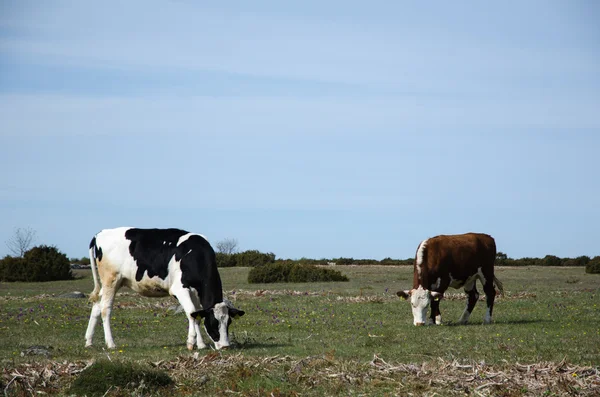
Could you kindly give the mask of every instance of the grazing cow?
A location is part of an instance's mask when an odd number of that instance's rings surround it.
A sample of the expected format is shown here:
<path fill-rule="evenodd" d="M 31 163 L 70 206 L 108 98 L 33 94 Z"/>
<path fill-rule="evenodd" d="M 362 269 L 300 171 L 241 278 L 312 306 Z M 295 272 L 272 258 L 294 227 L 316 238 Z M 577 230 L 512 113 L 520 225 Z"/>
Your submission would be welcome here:
<path fill-rule="evenodd" d="M 104 230 L 95 235 L 90 244 L 90 258 L 95 290 L 89 295 L 93 305 L 86 334 L 86 347 L 91 346 L 95 327 L 101 315 L 107 348 L 115 348 L 110 326 L 110 316 L 115 295 L 120 287 L 126 286 L 144 296 L 152 297 L 175 296 L 183 308 L 189 321 L 187 348 L 192 350 L 196 342 L 199 349 L 206 347 L 197 320 L 204 318 L 204 328 L 218 350 L 229 346 L 228 329 L 232 319 L 241 316 L 245 313 L 233 307 L 229 301 L 223 299 L 221 280 L 217 269 L 214 250 L 204 236 L 177 229 L 144 229 L 124 227 Z"/>
<path fill-rule="evenodd" d="M 413 289 L 404 291 L 398 291 L 397 295 L 405 299 L 410 298 L 415 326 L 424 325 L 426 321 L 427 308 L 431 305 L 430 323 L 441 324 L 441 313 L 439 309 L 439 302 L 448 287 L 459 288 L 464 286 L 464 290 L 468 296 L 467 304 L 459 322 L 466 324 L 479 297 L 475 281 L 479 279 L 483 286 L 487 301 L 487 311 L 484 318 L 486 324 L 491 323 L 493 306 L 496 293 L 495 286 L 503 293 L 502 283 L 494 276 L 494 265 L 496 254 L 496 247 L 494 239 L 486 234 L 469 233 L 460 235 L 443 235 L 430 238 L 421 242 L 417 249 L 414 267 Z"/>

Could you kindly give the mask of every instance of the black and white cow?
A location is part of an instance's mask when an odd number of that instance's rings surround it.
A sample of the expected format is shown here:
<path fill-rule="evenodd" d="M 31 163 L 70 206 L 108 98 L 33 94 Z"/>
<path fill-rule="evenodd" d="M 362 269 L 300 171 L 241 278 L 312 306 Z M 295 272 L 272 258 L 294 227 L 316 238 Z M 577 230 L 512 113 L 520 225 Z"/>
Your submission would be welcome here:
<path fill-rule="evenodd" d="M 183 308 L 189 321 L 187 348 L 192 350 L 196 342 L 199 349 L 206 347 L 196 319 L 204 318 L 204 328 L 214 343 L 216 349 L 229 347 L 228 328 L 232 319 L 241 316 L 245 313 L 233 307 L 229 301 L 223 299 L 221 279 L 217 269 L 214 250 L 204 236 L 177 229 L 145 229 L 123 227 L 103 230 L 94 236 L 90 244 L 90 258 L 95 290 L 89 295 L 93 305 L 86 334 L 86 347 L 91 346 L 95 327 L 100 316 L 102 317 L 105 339 L 108 348 L 115 348 L 110 326 L 110 318 L 115 295 L 121 286 L 126 286 L 144 296 L 152 297 L 175 296 Z"/>
<path fill-rule="evenodd" d="M 413 315 L 414 325 L 425 325 L 427 309 L 431 305 L 430 323 L 441 324 L 441 313 L 439 309 L 439 301 L 448 287 L 458 288 L 463 287 L 468 297 L 466 307 L 459 321 L 463 324 L 467 322 L 479 297 L 476 285 L 477 278 L 483 285 L 483 289 L 486 296 L 487 310 L 484 319 L 484 323 L 491 323 L 492 313 L 496 293 L 495 286 L 502 292 L 502 284 L 494 275 L 494 265 L 496 254 L 496 247 L 494 239 L 486 234 L 472 233 L 457 235 L 441 235 L 422 241 L 417 248 L 414 267 L 413 289 L 404 291 L 398 291 L 397 295 L 405 299 L 410 299 Z"/>

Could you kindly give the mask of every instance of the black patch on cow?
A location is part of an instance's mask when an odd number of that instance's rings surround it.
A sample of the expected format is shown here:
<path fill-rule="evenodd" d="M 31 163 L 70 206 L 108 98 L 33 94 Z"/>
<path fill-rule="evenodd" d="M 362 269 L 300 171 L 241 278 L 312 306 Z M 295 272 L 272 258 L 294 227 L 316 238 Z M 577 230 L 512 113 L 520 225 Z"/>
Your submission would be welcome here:
<path fill-rule="evenodd" d="M 162 279 L 166 279 L 168 272 L 168 264 L 171 259 L 178 249 L 177 244 L 180 237 L 188 233 L 187 231 L 176 229 L 141 229 L 133 228 L 125 231 L 125 238 L 130 241 L 129 246 L 129 251 L 132 257 L 136 260 L 137 268 L 135 279 L 139 282 L 143 279 L 145 272 L 149 278 L 157 276 Z"/>
<path fill-rule="evenodd" d="M 208 309 L 212 308 L 215 304 L 223 301 L 221 280 L 217 269 L 214 251 L 206 239 L 199 235 L 193 234 L 188 239 L 178 246 L 177 243 L 182 236 L 189 232 L 178 229 L 145 229 L 133 228 L 125 231 L 125 238 L 130 241 L 128 250 L 137 263 L 136 281 L 141 281 L 145 273 L 149 277 L 157 276 L 164 280 L 168 275 L 169 270 L 168 265 L 173 256 L 179 261 L 182 273 L 181 282 L 185 288 L 193 288 L 197 290 L 203 308 Z"/>
<path fill-rule="evenodd" d="M 96 242 L 96 237 L 93 237 L 93 238 L 90 243 L 89 248 L 94 250 L 94 256 L 100 261 L 102 260 L 102 256 L 103 256 L 101 247 L 97 247 Z"/>

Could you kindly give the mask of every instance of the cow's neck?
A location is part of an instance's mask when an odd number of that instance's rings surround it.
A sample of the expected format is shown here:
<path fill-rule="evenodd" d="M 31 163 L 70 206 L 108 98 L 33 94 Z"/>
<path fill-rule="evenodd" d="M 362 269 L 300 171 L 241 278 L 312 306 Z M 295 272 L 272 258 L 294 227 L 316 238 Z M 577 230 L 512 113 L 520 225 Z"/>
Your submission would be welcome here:
<path fill-rule="evenodd" d="M 428 269 L 425 263 L 421 263 L 418 267 L 415 263 L 414 269 L 413 288 L 417 290 L 420 285 L 425 289 L 429 289 L 429 280 Z"/>
<path fill-rule="evenodd" d="M 196 287 L 201 304 L 204 309 L 209 309 L 213 307 L 218 303 L 223 302 L 222 284 L 218 272 L 213 272 L 204 279 L 202 281 L 199 286 Z"/>

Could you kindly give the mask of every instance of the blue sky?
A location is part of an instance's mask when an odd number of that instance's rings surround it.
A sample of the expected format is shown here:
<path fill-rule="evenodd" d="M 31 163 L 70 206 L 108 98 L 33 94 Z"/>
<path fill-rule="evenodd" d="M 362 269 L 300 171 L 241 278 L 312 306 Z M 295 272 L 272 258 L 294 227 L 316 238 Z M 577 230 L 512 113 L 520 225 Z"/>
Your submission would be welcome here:
<path fill-rule="evenodd" d="M 412 2 L 396 1 L 210 2 L 182 1 L 73 2 L 0 1 L 0 257 L 9 253 L 5 243 L 19 226 L 37 230 L 37 243 L 55 245 L 70 257 L 86 256 L 89 239 L 99 230 L 118 226 L 177 227 L 205 234 L 211 242 L 236 237 L 240 249 L 260 249 L 284 258 L 412 258 L 420 240 L 436 235 L 480 231 L 495 236 L 498 248 L 512 257 L 600 255 L 600 25 L 600 5 L 594 1 Z"/>

